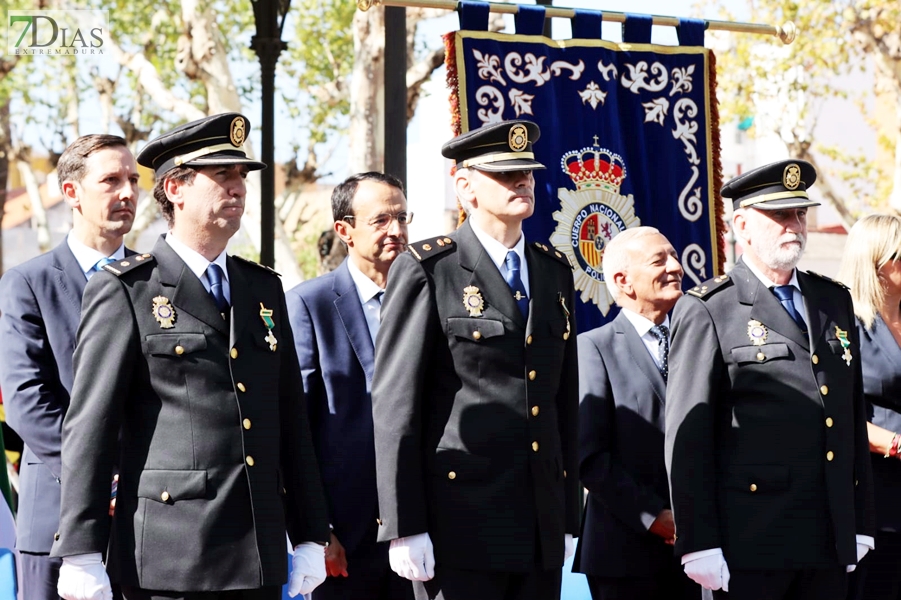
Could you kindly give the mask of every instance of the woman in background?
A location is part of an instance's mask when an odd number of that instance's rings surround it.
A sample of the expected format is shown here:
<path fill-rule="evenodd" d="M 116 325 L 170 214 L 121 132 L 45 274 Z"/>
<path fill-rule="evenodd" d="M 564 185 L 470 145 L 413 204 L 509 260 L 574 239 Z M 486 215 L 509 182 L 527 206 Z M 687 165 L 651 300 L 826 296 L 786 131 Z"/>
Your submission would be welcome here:
<path fill-rule="evenodd" d="M 859 220 L 852 228 L 847 239 L 838 279 L 850 287 L 858 329 L 864 390 L 868 413 L 868 434 L 874 482 L 877 530 L 874 550 L 868 553 L 849 580 L 848 600 L 901 600 L 901 459 L 901 349 L 901 218 L 891 215 L 870 215 Z"/>

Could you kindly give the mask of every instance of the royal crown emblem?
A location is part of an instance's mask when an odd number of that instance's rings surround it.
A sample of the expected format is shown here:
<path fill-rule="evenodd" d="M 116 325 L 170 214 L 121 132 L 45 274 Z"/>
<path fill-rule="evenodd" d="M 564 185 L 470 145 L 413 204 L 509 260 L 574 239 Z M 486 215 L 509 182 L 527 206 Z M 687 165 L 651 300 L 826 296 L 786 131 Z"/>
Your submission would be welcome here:
<path fill-rule="evenodd" d="M 606 149 L 597 146 L 597 136 L 594 135 L 595 145 L 581 150 L 568 152 L 562 157 L 561 164 L 563 171 L 575 182 L 577 191 L 596 188 L 618 193 L 621 186 L 626 177 L 626 171 L 622 157 Z"/>
<path fill-rule="evenodd" d="M 596 304 L 603 315 L 607 315 L 613 300 L 607 289 L 602 268 L 603 251 L 614 236 L 628 228 L 640 225 L 640 220 L 635 216 L 633 195 L 624 196 L 619 193 L 626 176 L 626 166 L 621 156 L 598 145 L 598 136 L 594 136 L 592 146 L 568 152 L 561 158 L 561 168 L 574 182 L 576 190 L 561 188 L 557 192 L 562 207 L 552 215 L 558 224 L 550 240 L 557 249 L 566 254 L 575 268 L 574 281 L 582 302 Z"/>

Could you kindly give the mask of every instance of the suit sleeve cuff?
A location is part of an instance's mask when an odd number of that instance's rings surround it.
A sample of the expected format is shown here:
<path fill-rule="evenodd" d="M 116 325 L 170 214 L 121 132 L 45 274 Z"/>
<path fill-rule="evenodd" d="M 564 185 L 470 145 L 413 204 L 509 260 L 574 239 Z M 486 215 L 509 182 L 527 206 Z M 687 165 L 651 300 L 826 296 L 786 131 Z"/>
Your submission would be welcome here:
<path fill-rule="evenodd" d="M 646 512 L 641 512 L 640 517 L 641 521 L 645 528 L 649 530 L 652 525 L 656 519 L 656 516 Z"/>
<path fill-rule="evenodd" d="M 723 555 L 721 548 L 714 548 L 716 549 L 711 549 L 687 553 L 681 557 L 681 564 L 684 565 L 689 562 L 710 556 Z"/>
<path fill-rule="evenodd" d="M 867 546 L 871 550 L 875 550 L 875 542 L 874 537 L 860 534 L 856 534 L 856 543 Z"/>

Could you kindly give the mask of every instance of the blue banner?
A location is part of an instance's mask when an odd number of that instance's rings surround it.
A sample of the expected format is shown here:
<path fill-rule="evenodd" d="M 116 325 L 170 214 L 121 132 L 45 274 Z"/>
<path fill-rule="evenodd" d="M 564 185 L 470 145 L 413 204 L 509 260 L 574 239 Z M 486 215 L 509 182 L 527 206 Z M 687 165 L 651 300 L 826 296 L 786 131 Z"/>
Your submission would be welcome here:
<path fill-rule="evenodd" d="M 715 70 L 713 53 L 701 46 L 667 46 L 582 39 L 555 41 L 542 36 L 499 34 L 482 31 L 459 31 L 447 35 L 449 79 L 452 85 L 452 110 L 459 109 L 454 121 L 459 133 L 499 120 L 530 119 L 541 126 L 541 138 L 533 147 L 536 156 L 548 169 L 536 171 L 536 211 L 523 225 L 527 238 L 550 244 L 569 258 L 574 267 L 579 330 L 586 331 L 612 319 L 617 311 L 606 288 L 601 261 L 606 243 L 625 228 L 648 224 L 661 230 L 675 246 L 685 271 L 684 288 L 690 288 L 722 272 L 723 253 L 718 130 L 712 76 Z M 627 35 L 650 38 L 650 24 L 637 20 L 629 24 Z M 686 21 L 679 35 L 697 42 L 697 22 Z M 584 28 L 599 29 L 599 17 Z"/>

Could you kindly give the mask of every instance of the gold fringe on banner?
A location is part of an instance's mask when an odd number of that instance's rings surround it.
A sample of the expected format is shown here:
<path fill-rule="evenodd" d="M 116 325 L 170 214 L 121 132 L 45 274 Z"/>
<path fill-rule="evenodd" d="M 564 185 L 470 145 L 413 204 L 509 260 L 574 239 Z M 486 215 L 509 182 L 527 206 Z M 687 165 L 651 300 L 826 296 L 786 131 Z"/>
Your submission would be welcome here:
<path fill-rule="evenodd" d="M 714 202 L 715 208 L 716 238 L 714 242 L 717 246 L 716 276 L 724 273 L 726 250 L 725 242 L 726 226 L 724 219 L 724 204 L 720 191 L 723 185 L 723 173 L 721 155 L 721 146 L 717 95 L 716 60 L 715 53 L 708 49 L 708 102 L 710 109 L 710 113 L 711 142 L 709 150 L 712 154 L 712 166 Z"/>

